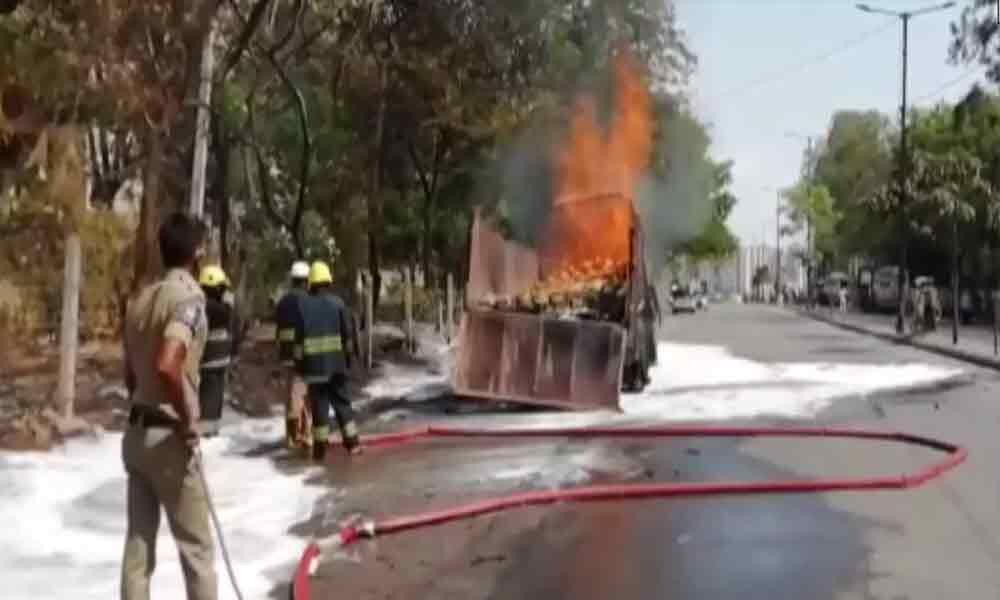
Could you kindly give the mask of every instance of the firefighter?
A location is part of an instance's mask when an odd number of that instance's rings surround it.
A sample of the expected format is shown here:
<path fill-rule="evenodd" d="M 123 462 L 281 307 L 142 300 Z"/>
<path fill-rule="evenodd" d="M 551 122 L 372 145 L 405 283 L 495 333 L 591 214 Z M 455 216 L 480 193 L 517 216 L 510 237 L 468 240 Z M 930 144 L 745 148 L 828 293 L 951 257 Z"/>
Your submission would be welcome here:
<path fill-rule="evenodd" d="M 290 449 L 307 447 L 312 443 L 309 434 L 310 423 L 309 412 L 306 400 L 306 385 L 296 364 L 295 357 L 295 342 L 296 332 L 300 326 L 302 299 L 307 296 L 308 281 L 310 268 L 306 262 L 298 261 L 292 265 L 290 274 L 291 288 L 278 302 L 275 309 L 276 332 L 279 360 L 285 371 L 286 395 L 286 446 Z"/>
<path fill-rule="evenodd" d="M 232 283 L 224 273 L 223 274 L 225 277 L 223 284 L 224 291 L 222 297 L 222 301 L 229 306 L 235 310 L 235 295 L 232 289 Z"/>
<path fill-rule="evenodd" d="M 247 323 L 240 316 L 240 310 L 235 295 L 232 283 L 227 274 L 224 284 L 224 290 L 221 301 L 229 307 L 232 316 L 230 329 L 230 333 L 233 341 L 232 346 L 232 356 L 231 367 L 229 371 L 230 377 L 239 360 L 240 349 L 245 338 Z"/>
<path fill-rule="evenodd" d="M 233 308 L 223 300 L 227 289 L 227 278 L 221 267 L 210 264 L 201 270 L 199 281 L 206 298 L 206 312 L 209 332 L 200 367 L 201 375 L 199 394 L 203 435 L 210 437 L 217 434 L 222 413 L 225 394 L 227 371 L 232 361 L 234 342 L 232 333 L 233 321 Z"/>
<path fill-rule="evenodd" d="M 361 448 L 352 408 L 346 391 L 347 379 L 351 363 L 352 323 L 349 311 L 343 302 L 332 290 L 333 278 L 327 263 L 316 261 L 310 268 L 309 277 L 310 295 L 302 299 L 301 326 L 296 335 L 296 352 L 303 377 L 307 384 L 313 423 L 312 430 L 313 460 L 322 461 L 326 455 L 330 430 L 330 409 L 332 404 L 341 433 L 343 447 L 352 455 L 360 453 Z"/>

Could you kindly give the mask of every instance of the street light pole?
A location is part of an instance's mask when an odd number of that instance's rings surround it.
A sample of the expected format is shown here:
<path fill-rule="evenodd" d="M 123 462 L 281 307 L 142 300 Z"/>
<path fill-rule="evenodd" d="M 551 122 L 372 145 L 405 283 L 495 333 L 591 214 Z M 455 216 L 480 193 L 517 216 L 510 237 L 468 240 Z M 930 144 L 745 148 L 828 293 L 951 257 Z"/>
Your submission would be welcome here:
<path fill-rule="evenodd" d="M 959 264 L 958 237 L 958 218 L 957 214 L 958 200 L 957 196 L 953 199 L 952 214 L 952 280 L 951 284 L 952 290 L 952 335 L 953 345 L 957 345 L 958 341 L 958 325 L 960 317 Z"/>
<path fill-rule="evenodd" d="M 904 317 L 907 295 L 904 287 L 908 287 L 907 256 L 907 221 L 905 215 L 907 204 L 908 159 L 907 152 L 907 82 L 908 60 L 908 26 L 910 19 L 914 16 L 947 9 L 956 5 L 954 1 L 944 3 L 915 10 L 901 12 L 875 8 L 865 4 L 856 4 L 857 8 L 865 12 L 888 15 L 901 19 L 902 23 L 902 86 L 900 147 L 898 163 L 899 206 L 898 211 L 900 223 L 900 263 L 897 281 L 899 297 L 899 303 L 895 328 L 898 335 L 904 333 Z"/>
<path fill-rule="evenodd" d="M 811 298 L 813 286 L 814 234 L 815 227 L 811 210 L 807 210 L 805 215 L 806 227 L 806 290 L 807 298 Z M 785 132 L 786 137 L 804 139 L 806 143 L 805 161 L 803 167 L 803 175 L 806 186 L 806 193 L 811 194 L 815 174 L 812 161 L 813 151 L 813 135 L 803 135 L 792 132 Z"/>
<path fill-rule="evenodd" d="M 775 276 L 776 298 L 776 304 L 780 306 L 783 302 L 782 286 L 781 259 L 781 192 L 776 190 L 776 272 Z"/>
<path fill-rule="evenodd" d="M 903 13 L 902 18 L 902 101 L 900 110 L 901 122 L 899 169 L 899 209 L 901 225 L 900 230 L 900 266 L 897 278 L 897 284 L 899 292 L 899 303 L 895 329 L 898 334 L 903 334 L 905 329 L 905 323 L 904 319 L 907 293 L 909 289 L 908 256 L 908 232 L 906 210 L 908 206 L 907 189 L 908 172 L 907 137 L 907 84 L 908 62 L 908 26 L 910 15 Z"/>

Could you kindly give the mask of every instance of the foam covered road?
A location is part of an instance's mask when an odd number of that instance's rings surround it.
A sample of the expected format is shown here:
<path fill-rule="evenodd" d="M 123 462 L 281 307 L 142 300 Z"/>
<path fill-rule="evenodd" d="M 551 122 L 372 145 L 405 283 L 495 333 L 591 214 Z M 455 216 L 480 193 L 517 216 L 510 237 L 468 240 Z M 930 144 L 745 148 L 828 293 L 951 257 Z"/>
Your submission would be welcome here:
<path fill-rule="evenodd" d="M 365 543 L 321 565 L 315 583 L 315 598 L 481 598 L 485 599 L 728 598 L 932 599 L 997 597 L 1000 589 L 1000 444 L 998 435 L 1000 379 L 995 373 L 833 328 L 773 307 L 713 306 L 709 312 L 668 318 L 662 330 L 661 364 L 647 393 L 627 398 L 620 421 L 703 421 L 709 423 L 817 423 L 905 430 L 964 443 L 971 453 L 969 461 L 947 477 L 915 491 L 578 505 L 523 510 Z M 808 440 L 754 441 L 718 439 L 658 445 L 646 442 L 526 442 L 518 445 L 436 443 L 370 453 L 354 465 L 336 461 L 326 473 L 326 512 L 301 525 L 323 534 L 334 531 L 337 517 L 359 511 L 381 514 L 407 512 L 520 489 L 574 485 L 584 481 L 760 479 L 888 474 L 911 470 L 930 458 L 923 450 L 875 444 Z M 602 416 L 533 413 L 513 416 L 477 416 L 466 420 L 492 426 L 602 423 Z"/>

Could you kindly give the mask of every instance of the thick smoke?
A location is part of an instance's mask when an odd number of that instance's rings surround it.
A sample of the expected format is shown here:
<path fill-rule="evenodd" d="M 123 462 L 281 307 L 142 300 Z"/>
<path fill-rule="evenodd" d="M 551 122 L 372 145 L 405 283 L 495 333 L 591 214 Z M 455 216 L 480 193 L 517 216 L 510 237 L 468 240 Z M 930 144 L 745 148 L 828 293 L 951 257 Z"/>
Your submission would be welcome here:
<path fill-rule="evenodd" d="M 709 142 L 704 127 L 688 114 L 675 110 L 665 114 L 657 124 L 650 166 L 640 181 L 633 198 L 645 233 L 647 267 L 651 275 L 658 276 L 671 252 L 700 233 L 711 218 L 713 208 L 709 199 L 712 191 L 713 171 L 707 156 Z M 490 174 L 481 184 L 480 194 L 500 201 L 498 207 L 509 228 L 507 233 L 516 239 L 536 246 L 544 233 L 555 187 L 556 170 L 553 160 L 566 135 L 566 125 L 536 124 L 503 149 Z M 596 94 L 602 128 L 607 126 L 611 111 L 609 85 L 600 85 Z"/>
<path fill-rule="evenodd" d="M 677 113 L 658 124 L 661 134 L 654 151 L 659 160 L 643 179 L 635 198 L 646 237 L 646 255 L 649 272 L 655 276 L 664 266 L 669 255 L 681 245 L 698 236 L 712 217 L 713 207 L 710 200 L 713 182 L 713 168 L 707 157 L 708 140 L 701 125 L 688 115 Z"/>
<path fill-rule="evenodd" d="M 510 229 L 511 238 L 533 245 L 538 245 L 548 219 L 554 187 L 555 170 L 551 160 L 552 152 L 551 140 L 557 136 L 556 132 L 549 128 L 540 128 L 524 134 L 514 143 L 507 147 L 495 167 L 495 174 L 490 184 L 498 187 L 490 192 L 498 194 L 500 202 L 499 209 Z"/>

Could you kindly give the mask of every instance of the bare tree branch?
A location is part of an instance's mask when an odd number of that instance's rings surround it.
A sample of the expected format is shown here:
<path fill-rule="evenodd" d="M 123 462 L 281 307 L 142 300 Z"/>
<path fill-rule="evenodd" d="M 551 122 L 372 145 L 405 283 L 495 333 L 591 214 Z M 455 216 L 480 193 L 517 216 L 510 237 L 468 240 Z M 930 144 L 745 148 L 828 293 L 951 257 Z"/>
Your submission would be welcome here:
<path fill-rule="evenodd" d="M 244 20 L 233 0 L 230 0 L 235 12 L 243 23 L 243 27 L 236 41 L 224 60 L 219 79 L 224 80 L 241 59 L 264 18 L 271 0 L 257 0 L 251 10 L 249 17 Z"/>

